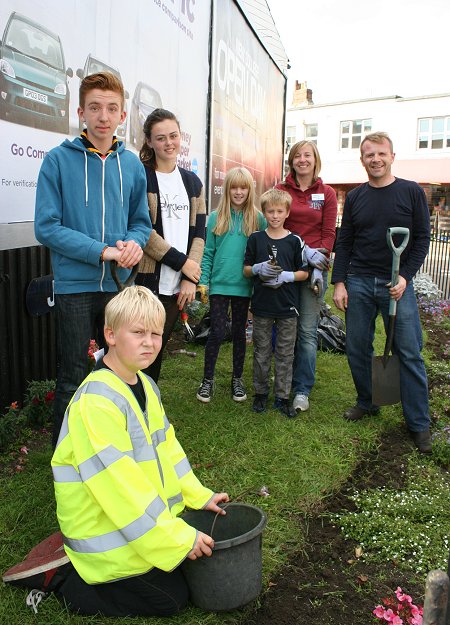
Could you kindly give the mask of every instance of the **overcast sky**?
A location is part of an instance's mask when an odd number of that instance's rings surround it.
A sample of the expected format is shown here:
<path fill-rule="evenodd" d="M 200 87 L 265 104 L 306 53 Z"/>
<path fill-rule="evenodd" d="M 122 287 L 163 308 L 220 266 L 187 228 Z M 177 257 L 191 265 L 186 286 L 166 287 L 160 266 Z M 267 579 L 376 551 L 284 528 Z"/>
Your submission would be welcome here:
<path fill-rule="evenodd" d="M 291 96 L 295 80 L 306 81 L 313 94 L 315 104 L 352 99 L 393 95 L 408 96 L 450 92 L 450 0 L 378 0 L 374 2 L 359 0 L 268 0 L 271 12 L 290 61 L 291 68 L 288 72 L 288 107 L 292 100 Z"/>

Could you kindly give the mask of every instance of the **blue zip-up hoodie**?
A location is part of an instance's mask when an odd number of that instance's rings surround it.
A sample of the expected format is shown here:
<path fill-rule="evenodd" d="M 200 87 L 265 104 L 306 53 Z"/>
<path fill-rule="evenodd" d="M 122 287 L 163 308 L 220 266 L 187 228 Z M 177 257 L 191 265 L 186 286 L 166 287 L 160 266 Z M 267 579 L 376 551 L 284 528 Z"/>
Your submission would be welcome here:
<path fill-rule="evenodd" d="M 77 136 L 73 141 L 66 140 L 47 154 L 40 169 L 36 195 L 35 220 L 35 236 L 44 245 L 50 248 L 56 295 L 85 292 L 114 292 L 118 290 L 112 279 L 108 262 L 100 263 L 100 256 L 104 246 L 115 246 L 118 240 L 133 240 L 142 247 L 148 242 L 151 230 L 146 191 L 146 177 L 144 168 L 135 155 L 125 149 L 122 143 L 104 158 L 88 150 Z M 118 270 L 119 279 L 124 282 L 131 271 L 123 268 Z"/>

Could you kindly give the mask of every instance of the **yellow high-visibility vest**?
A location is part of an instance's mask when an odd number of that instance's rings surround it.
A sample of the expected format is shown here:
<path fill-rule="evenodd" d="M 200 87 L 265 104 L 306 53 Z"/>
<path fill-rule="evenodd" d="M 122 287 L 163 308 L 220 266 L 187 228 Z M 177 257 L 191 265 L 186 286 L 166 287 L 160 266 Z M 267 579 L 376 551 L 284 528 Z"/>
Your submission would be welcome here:
<path fill-rule="evenodd" d="M 102 583 L 144 573 L 155 567 L 169 572 L 182 562 L 196 542 L 197 531 L 176 516 L 187 506 L 196 509 L 204 508 L 213 495 L 213 491 L 203 486 L 194 474 L 183 450 L 164 412 L 157 386 L 144 374 L 138 373 L 143 383 L 147 399 L 146 410 L 143 414 L 131 389 L 110 369 L 101 369 L 90 374 L 76 392 L 66 412 L 52 463 L 58 518 L 67 554 L 80 576 L 89 584 Z"/>

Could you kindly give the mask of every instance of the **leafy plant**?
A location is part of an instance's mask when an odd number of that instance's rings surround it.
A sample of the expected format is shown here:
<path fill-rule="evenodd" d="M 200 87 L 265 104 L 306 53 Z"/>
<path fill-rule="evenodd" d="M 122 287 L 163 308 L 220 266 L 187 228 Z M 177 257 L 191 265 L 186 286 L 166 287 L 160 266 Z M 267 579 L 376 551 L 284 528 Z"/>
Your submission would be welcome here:
<path fill-rule="evenodd" d="M 358 511 L 332 515 L 333 520 L 339 524 L 345 537 L 355 539 L 362 547 L 362 557 L 368 561 L 377 562 L 394 561 L 399 567 L 421 573 L 434 569 L 445 569 L 449 552 L 450 518 L 448 503 L 448 495 L 450 480 L 448 475 L 443 475 L 439 468 L 433 465 L 415 461 L 413 456 L 409 460 L 406 488 L 402 491 L 385 488 L 356 492 L 352 497 Z"/>
<path fill-rule="evenodd" d="M 41 380 L 39 381 L 31 381 L 28 386 L 25 396 L 23 412 L 26 416 L 27 422 L 31 425 L 43 426 L 51 417 L 53 408 L 53 403 L 55 395 L 55 380 Z"/>
<path fill-rule="evenodd" d="M 441 465 L 448 470 L 450 470 L 450 419 L 441 419 L 437 422 L 435 431 L 432 435 L 432 457 L 435 462 Z"/>
<path fill-rule="evenodd" d="M 416 295 L 428 298 L 438 298 L 442 293 L 437 286 L 433 281 L 430 275 L 426 273 L 422 273 L 417 275 L 413 279 L 413 285 Z"/>
<path fill-rule="evenodd" d="M 20 410 L 18 406 L 18 402 L 14 402 L 6 409 L 6 413 L 2 416 L 0 416 L 0 451 L 5 451 L 18 437 L 20 432 L 26 423 L 26 417 Z"/>
<path fill-rule="evenodd" d="M 401 625 L 405 624 L 414 625 L 422 625 L 423 607 L 413 604 L 411 596 L 404 593 L 400 587 L 396 588 L 395 597 L 382 598 L 382 603 L 373 610 L 373 613 L 377 619 L 385 621 L 394 625 Z"/>

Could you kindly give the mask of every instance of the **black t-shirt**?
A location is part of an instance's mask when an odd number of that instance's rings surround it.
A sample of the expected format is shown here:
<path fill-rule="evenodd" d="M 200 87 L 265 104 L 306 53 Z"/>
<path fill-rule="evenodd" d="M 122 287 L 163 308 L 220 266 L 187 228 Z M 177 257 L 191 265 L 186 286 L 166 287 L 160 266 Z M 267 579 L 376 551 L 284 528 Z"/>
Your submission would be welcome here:
<path fill-rule="evenodd" d="M 407 227 L 410 232 L 409 242 L 400 259 L 400 274 L 409 282 L 423 263 L 428 251 L 430 236 L 429 212 L 424 192 L 417 183 L 396 177 L 394 182 L 384 187 L 377 188 L 365 183 L 349 192 L 345 202 L 342 223 L 335 249 L 335 257 L 331 283 L 344 282 L 349 273 L 389 280 L 391 276 L 392 254 L 388 246 L 386 237 L 387 229 L 391 227 Z M 394 236 L 393 241 L 395 246 L 399 245 L 403 238 Z"/>
<path fill-rule="evenodd" d="M 137 378 L 137 383 L 133 385 L 131 384 L 127 384 L 132 391 L 143 413 L 145 413 L 146 405 L 146 396 L 142 381 L 138 375 Z M 104 363 L 103 358 L 100 358 L 93 369 L 98 370 L 105 368 L 111 370 L 108 366 Z"/>
<path fill-rule="evenodd" d="M 250 235 L 247 244 L 244 260 L 244 265 L 251 265 L 269 260 L 269 250 L 275 248 L 277 261 L 284 271 L 308 270 L 303 261 L 303 248 L 304 244 L 301 238 L 291 233 L 281 239 L 271 239 L 265 231 L 259 231 Z M 264 286 L 258 275 L 253 280 L 253 294 L 251 300 L 251 310 L 254 315 L 271 318 L 286 318 L 298 316 L 298 303 L 299 285 L 295 283 L 285 283 L 280 287 L 276 289 Z"/>

